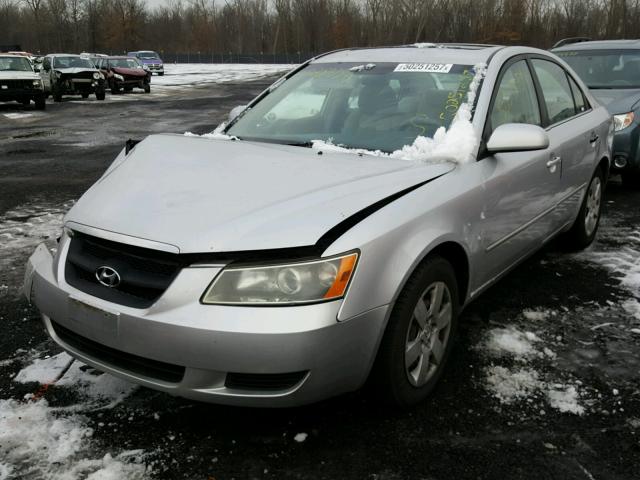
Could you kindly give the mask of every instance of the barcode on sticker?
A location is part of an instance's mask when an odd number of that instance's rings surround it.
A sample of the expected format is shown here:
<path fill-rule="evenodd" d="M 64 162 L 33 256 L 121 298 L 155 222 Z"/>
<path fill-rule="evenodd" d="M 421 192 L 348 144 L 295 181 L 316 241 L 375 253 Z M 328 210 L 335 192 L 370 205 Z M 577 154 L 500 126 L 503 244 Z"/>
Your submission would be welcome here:
<path fill-rule="evenodd" d="M 394 70 L 394 72 L 413 72 L 436 73 L 449 73 L 454 64 L 435 64 L 431 63 L 427 64 L 421 63 L 400 63 Z"/>

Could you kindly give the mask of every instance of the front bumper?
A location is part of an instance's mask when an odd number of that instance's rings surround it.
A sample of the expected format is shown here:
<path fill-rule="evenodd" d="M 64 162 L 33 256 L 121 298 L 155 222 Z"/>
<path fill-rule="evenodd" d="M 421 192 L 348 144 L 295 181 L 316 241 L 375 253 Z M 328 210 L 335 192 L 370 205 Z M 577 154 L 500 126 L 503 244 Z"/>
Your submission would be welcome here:
<path fill-rule="evenodd" d="M 612 153 L 613 158 L 612 165 L 612 172 L 617 173 L 621 173 L 630 172 L 634 173 L 640 171 L 640 125 L 634 121 L 630 126 L 623 130 L 614 133 Z"/>
<path fill-rule="evenodd" d="M 309 403 L 357 389 L 365 382 L 373 362 L 386 320 L 387 307 L 378 307 L 341 323 L 336 320 L 341 301 L 293 307 L 243 307 L 202 305 L 197 300 L 220 267 L 184 268 L 160 299 L 150 309 L 137 309 L 114 304 L 86 294 L 64 282 L 64 269 L 43 246 L 39 246 L 29 260 L 25 276 L 24 292 L 40 311 L 47 331 L 54 341 L 80 361 L 135 383 L 175 395 L 197 400 L 241 406 L 284 407 Z M 155 374 L 153 369 L 129 368 L 127 363 L 103 353 L 104 348 L 121 353 L 120 357 L 185 369 L 181 377 L 169 382 Z M 278 388 L 262 387 L 266 379 L 299 372 L 294 384 Z M 59 258 L 65 259 L 68 243 L 62 238 Z M 244 384 L 238 378 L 255 379 L 252 385 Z M 102 348 L 83 348 L 95 344 Z"/>

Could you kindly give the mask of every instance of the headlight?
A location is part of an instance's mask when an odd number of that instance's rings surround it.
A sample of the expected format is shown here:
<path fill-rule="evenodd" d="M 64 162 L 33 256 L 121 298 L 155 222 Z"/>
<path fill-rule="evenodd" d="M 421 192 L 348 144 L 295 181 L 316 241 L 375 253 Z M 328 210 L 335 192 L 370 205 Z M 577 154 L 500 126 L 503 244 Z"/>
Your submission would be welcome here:
<path fill-rule="evenodd" d="M 123 76 L 118 74 L 114 74 L 114 76 L 117 80 L 122 81 L 124 81 L 124 77 Z"/>
<path fill-rule="evenodd" d="M 628 113 L 620 114 L 613 116 L 614 122 L 614 128 L 616 132 L 624 129 L 631 125 L 633 121 L 635 116 L 633 112 Z"/>
<path fill-rule="evenodd" d="M 33 80 L 32 85 L 36 87 L 40 87 L 41 85 L 41 80 L 37 79 L 35 80 Z"/>
<path fill-rule="evenodd" d="M 272 305 L 313 303 L 337 299 L 343 297 L 353 275 L 358 257 L 358 253 L 350 253 L 345 255 L 319 260 L 297 263 L 258 267 L 230 267 L 223 270 L 214 280 L 202 297 L 202 303 L 209 304 L 248 305 Z"/>
<path fill-rule="evenodd" d="M 100 74 L 99 72 L 94 72 L 93 74 L 93 78 L 97 80 L 98 79 L 99 79 L 101 75 Z"/>

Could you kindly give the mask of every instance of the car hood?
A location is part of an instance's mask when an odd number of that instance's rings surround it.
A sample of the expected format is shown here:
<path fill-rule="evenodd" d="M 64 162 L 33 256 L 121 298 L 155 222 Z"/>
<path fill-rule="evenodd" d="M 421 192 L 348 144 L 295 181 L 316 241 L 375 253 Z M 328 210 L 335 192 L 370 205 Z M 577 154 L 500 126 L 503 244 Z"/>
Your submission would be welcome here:
<path fill-rule="evenodd" d="M 613 114 L 626 113 L 633 110 L 640 100 L 640 89 L 591 89 L 590 91 L 595 98 L 608 109 L 609 113 Z"/>
<path fill-rule="evenodd" d="M 39 75 L 33 72 L 25 71 L 0 71 L 0 80 L 4 80 L 8 79 L 13 80 L 31 80 L 40 79 Z"/>
<path fill-rule="evenodd" d="M 83 195 L 66 216 L 64 221 L 173 246 L 175 251 L 185 253 L 224 252 L 313 246 L 327 231 L 352 215 L 381 200 L 446 173 L 455 168 L 453 163 L 423 163 L 347 153 L 320 153 L 314 149 L 273 144 L 211 139 L 178 135 L 153 135 L 136 145 L 127 158 L 109 171 Z"/>
<path fill-rule="evenodd" d="M 72 67 L 68 68 L 55 68 L 55 72 L 56 70 L 62 74 L 76 74 L 84 72 L 97 72 L 98 70 L 94 68 L 78 67 Z"/>
<path fill-rule="evenodd" d="M 118 67 L 112 67 L 112 71 L 115 73 L 121 74 L 122 75 L 137 76 L 141 77 L 146 76 L 147 73 L 142 69 L 137 69 Z"/>

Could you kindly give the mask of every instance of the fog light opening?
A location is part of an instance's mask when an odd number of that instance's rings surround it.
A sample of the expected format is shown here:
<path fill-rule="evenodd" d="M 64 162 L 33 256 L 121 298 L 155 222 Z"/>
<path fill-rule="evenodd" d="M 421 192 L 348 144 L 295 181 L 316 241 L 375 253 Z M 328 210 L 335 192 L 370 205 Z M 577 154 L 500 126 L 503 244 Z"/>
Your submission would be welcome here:
<path fill-rule="evenodd" d="M 624 168 L 627 164 L 627 160 L 625 157 L 621 156 L 616 156 L 614 159 L 614 163 L 615 167 L 620 168 Z"/>

